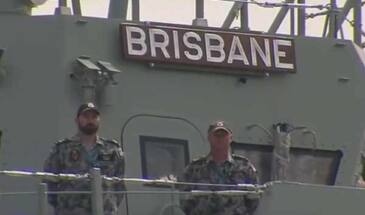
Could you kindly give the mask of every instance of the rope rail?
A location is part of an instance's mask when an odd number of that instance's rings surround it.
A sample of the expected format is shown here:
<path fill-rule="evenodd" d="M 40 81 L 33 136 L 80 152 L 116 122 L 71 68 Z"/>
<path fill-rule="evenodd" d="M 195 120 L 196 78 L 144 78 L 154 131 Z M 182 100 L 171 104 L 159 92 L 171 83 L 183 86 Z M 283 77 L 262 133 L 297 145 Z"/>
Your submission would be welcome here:
<path fill-rule="evenodd" d="M 324 9 L 330 9 L 332 5 L 328 4 L 311 4 L 305 3 L 307 4 L 295 3 L 287 3 L 283 2 L 279 3 L 264 1 L 266 2 L 261 1 L 251 0 L 221 0 L 219 1 L 237 2 L 251 4 L 259 6 L 265 8 L 279 8 L 283 7 L 294 8 L 307 8 L 323 10 Z"/>
<path fill-rule="evenodd" d="M 234 185 L 224 184 L 195 183 L 185 182 L 180 182 L 172 180 L 164 179 L 155 179 L 155 180 L 135 178 L 126 178 L 110 177 L 102 176 L 102 179 L 108 182 L 115 183 L 124 182 L 137 183 L 142 184 L 145 186 L 159 187 L 174 188 L 177 186 L 199 186 L 216 187 L 220 187 L 230 189 L 236 189 L 237 191 L 250 192 L 261 192 L 267 188 L 268 184 L 261 185 L 243 184 Z M 4 175 L 12 177 L 28 177 L 37 178 L 48 181 L 55 182 L 71 180 L 89 180 L 91 179 L 89 174 L 57 174 L 45 172 L 38 172 L 18 171 L 4 170 L 0 171 L 0 175 Z M 200 191 L 203 192 L 212 192 L 216 193 L 218 192 L 225 193 L 220 191 Z M 229 190 L 225 192 L 228 193 L 236 193 L 236 191 Z"/>

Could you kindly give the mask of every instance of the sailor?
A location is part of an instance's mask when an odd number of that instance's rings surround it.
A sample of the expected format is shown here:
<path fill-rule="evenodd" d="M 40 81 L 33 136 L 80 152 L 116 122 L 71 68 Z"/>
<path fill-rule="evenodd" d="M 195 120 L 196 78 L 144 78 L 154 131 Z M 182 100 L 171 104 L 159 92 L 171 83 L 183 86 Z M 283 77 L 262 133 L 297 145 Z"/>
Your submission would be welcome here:
<path fill-rule="evenodd" d="M 76 135 L 70 138 L 59 141 L 54 146 L 49 156 L 46 160 L 44 166 L 44 171 L 57 174 L 61 173 L 74 174 L 88 174 L 92 168 L 100 168 L 101 174 L 110 177 L 124 177 L 124 156 L 120 145 L 114 140 L 105 139 L 97 135 L 100 121 L 100 113 L 96 106 L 92 103 L 81 104 L 78 110 L 75 121 L 78 127 L 78 131 Z M 49 203 L 54 207 L 56 215 L 92 215 L 91 197 L 90 194 L 49 194 Z M 90 191 L 90 181 L 81 180 L 75 181 L 66 181 L 54 182 L 46 181 L 49 191 Z M 104 212 L 105 215 L 117 215 L 118 207 L 123 197 L 121 194 L 104 194 L 103 198 Z M 124 191 L 125 187 L 123 183 L 117 183 L 103 182 L 104 191 Z"/>
<path fill-rule="evenodd" d="M 258 179 L 256 170 L 247 158 L 231 154 L 232 131 L 227 126 L 225 122 L 221 121 L 217 121 L 210 125 L 208 129 L 208 140 L 210 144 L 210 153 L 203 157 L 193 161 L 187 166 L 182 177 L 178 180 L 181 182 L 203 183 L 210 184 L 227 184 L 231 185 L 244 184 L 258 184 Z M 238 215 L 251 214 L 255 209 L 258 203 L 256 199 L 250 199 L 246 196 L 224 196 L 216 194 L 209 195 L 195 196 L 181 201 L 181 207 L 185 214 L 190 215 Z M 180 187 L 180 190 L 186 191 L 197 190 L 210 190 L 215 191 L 236 189 L 231 187 L 208 186 L 199 184 L 201 185 L 187 185 Z"/>

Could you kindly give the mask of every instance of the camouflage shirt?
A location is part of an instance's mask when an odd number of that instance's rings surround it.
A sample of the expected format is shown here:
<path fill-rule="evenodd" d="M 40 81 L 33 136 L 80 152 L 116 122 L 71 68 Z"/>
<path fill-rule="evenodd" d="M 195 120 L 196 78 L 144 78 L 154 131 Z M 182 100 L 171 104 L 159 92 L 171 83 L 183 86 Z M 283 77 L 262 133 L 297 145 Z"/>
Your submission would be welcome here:
<path fill-rule="evenodd" d="M 194 161 L 187 166 L 183 175 L 179 181 L 197 183 L 220 184 L 228 184 L 232 185 L 241 184 L 257 184 L 258 180 L 256 171 L 252 164 L 244 157 L 234 155 L 220 165 L 213 161 L 211 155 L 207 156 Z M 188 215 L 237 215 L 250 214 L 257 206 L 258 201 L 249 199 L 244 196 L 231 196 L 231 197 L 214 194 L 211 195 L 195 196 L 181 201 L 181 206 L 184 212 Z M 179 189 L 186 191 L 197 190 L 210 190 L 214 191 L 235 189 L 236 188 L 224 187 L 205 186 L 199 185 L 189 186 L 185 185 Z"/>
<path fill-rule="evenodd" d="M 44 171 L 57 174 L 61 173 L 74 174 L 88 174 L 91 168 L 100 168 L 101 174 L 110 177 L 124 177 L 124 158 L 122 150 L 118 143 L 112 140 L 108 140 L 98 137 L 95 145 L 92 149 L 88 150 L 81 144 L 78 135 L 74 137 L 57 142 L 53 148 L 51 153 L 45 162 Z M 49 197 L 49 202 L 55 209 L 56 215 L 91 215 L 91 198 L 90 194 L 51 194 Z M 90 181 L 82 180 L 75 181 L 47 182 L 49 191 L 91 191 Z M 105 215 L 115 215 L 119 204 L 124 195 L 108 194 L 104 194 L 104 211 Z M 103 182 L 103 187 L 104 191 L 122 191 L 126 188 L 123 183 L 110 183 Z"/>

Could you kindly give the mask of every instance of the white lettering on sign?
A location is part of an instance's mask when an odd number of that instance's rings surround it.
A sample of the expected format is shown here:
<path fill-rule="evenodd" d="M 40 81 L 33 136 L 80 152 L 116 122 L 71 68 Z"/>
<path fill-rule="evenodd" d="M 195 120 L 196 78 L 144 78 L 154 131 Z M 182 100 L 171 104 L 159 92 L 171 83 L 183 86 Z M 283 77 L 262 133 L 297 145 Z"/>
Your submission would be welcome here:
<path fill-rule="evenodd" d="M 240 61 L 244 61 L 242 62 L 246 65 L 249 65 L 249 62 L 245 53 L 241 42 L 238 37 L 239 36 L 233 36 L 233 38 L 229 54 L 228 58 L 227 63 L 231 63 L 235 60 Z M 238 47 L 239 54 L 236 54 L 237 50 Z"/>
<path fill-rule="evenodd" d="M 260 58 L 261 58 L 267 67 L 271 67 L 271 62 L 270 49 L 270 45 L 268 39 L 264 39 L 265 47 L 264 46 L 264 51 L 262 49 L 255 38 L 254 37 L 250 37 L 251 51 L 252 61 L 252 65 L 258 66 L 257 59 L 257 54 L 259 54 Z M 265 51 L 265 53 L 263 52 Z"/>
<path fill-rule="evenodd" d="M 174 51 L 175 57 L 176 59 L 180 59 L 180 50 L 179 45 L 178 41 L 179 43 L 178 31 L 174 30 L 173 31 L 173 35 L 174 47 Z"/>
<path fill-rule="evenodd" d="M 189 38 L 193 38 L 197 41 L 200 42 L 201 40 L 200 36 L 197 33 L 193 32 L 186 32 L 183 36 L 183 42 L 186 47 L 190 49 L 194 49 L 197 53 L 195 55 L 190 53 L 189 51 L 184 51 L 185 56 L 189 59 L 192 60 L 196 61 L 201 59 L 203 57 L 203 53 L 201 48 L 199 45 L 189 42 Z"/>
<path fill-rule="evenodd" d="M 224 61 L 225 59 L 224 45 L 224 41 L 222 37 L 216 34 L 208 33 L 206 33 L 205 36 L 206 55 L 206 58 L 208 62 L 215 62 L 219 63 Z M 217 45 L 213 45 L 212 42 L 215 41 L 219 43 Z M 214 53 L 218 54 L 218 56 L 214 57 L 213 54 Z"/>
<path fill-rule="evenodd" d="M 156 57 L 156 49 L 159 48 L 162 52 L 163 53 L 165 58 L 170 58 L 170 56 L 168 52 L 167 51 L 167 47 L 169 44 L 169 38 L 166 32 L 160 29 L 152 28 L 153 29 L 149 29 L 150 44 L 151 52 L 152 57 Z M 159 43 L 156 39 L 157 34 L 158 35 L 162 36 L 163 40 L 160 42 Z"/>
<path fill-rule="evenodd" d="M 283 40 L 275 39 L 273 40 L 274 52 L 274 59 L 275 65 L 277 68 L 292 69 L 294 68 L 294 65 L 291 63 L 284 63 L 280 62 L 280 57 L 286 57 L 286 52 L 282 51 L 279 51 L 279 46 L 286 46 L 290 47 L 292 46 L 292 42 L 287 40 Z"/>
<path fill-rule="evenodd" d="M 146 54 L 147 50 L 147 47 L 145 42 L 146 38 L 145 32 L 140 28 L 131 26 L 130 25 L 127 29 L 126 27 L 126 34 L 128 42 L 128 54 L 133 55 L 137 55 L 141 56 Z M 139 45 L 140 47 L 140 49 L 136 49 L 132 46 L 134 45 Z M 140 35 L 137 37 L 132 37 L 133 32 L 134 33 Z"/>

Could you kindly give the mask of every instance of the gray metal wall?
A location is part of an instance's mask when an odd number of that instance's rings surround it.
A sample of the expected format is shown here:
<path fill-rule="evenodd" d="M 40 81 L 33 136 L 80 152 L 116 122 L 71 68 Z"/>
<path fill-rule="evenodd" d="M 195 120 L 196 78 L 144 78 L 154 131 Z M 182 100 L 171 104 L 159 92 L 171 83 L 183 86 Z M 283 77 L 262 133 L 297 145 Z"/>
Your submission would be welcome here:
<path fill-rule="evenodd" d="M 149 68 L 146 64 L 124 61 L 121 54 L 118 20 L 110 20 L 81 17 L 83 18 L 60 16 L 33 17 L 2 15 L 0 21 L 1 30 L 0 47 L 6 49 L 2 63 L 8 74 L 0 81 L 0 128 L 3 132 L 3 145 L 0 152 L 1 169 L 30 170 L 41 170 L 44 159 L 48 154 L 53 142 L 61 138 L 73 135 L 75 128 L 73 120 L 77 106 L 82 102 L 78 84 L 70 79 L 69 74 L 73 71 L 75 59 L 82 55 L 88 55 L 93 61 L 102 60 L 110 62 L 124 72 L 117 76 L 118 84 L 113 98 L 114 104 L 101 106 L 102 118 L 101 135 L 121 140 L 121 129 L 128 119 L 137 114 L 151 114 L 180 117 L 189 121 L 200 130 L 197 130 L 185 121 L 156 118 L 136 118 L 126 125 L 126 131 L 123 135 L 126 152 L 126 177 L 140 177 L 138 137 L 145 134 L 167 137 L 189 139 L 190 159 L 207 153 L 208 148 L 200 133 L 204 136 L 208 123 L 216 119 L 223 119 L 229 122 L 232 126 L 236 141 L 260 144 L 269 144 L 262 133 L 252 133 L 245 130 L 245 126 L 254 123 L 258 123 L 266 127 L 278 122 L 287 122 L 297 125 L 304 125 L 317 132 L 319 148 L 331 150 L 342 150 L 344 154 L 336 181 L 337 185 L 353 185 L 355 181 L 355 171 L 362 147 L 364 124 L 363 113 L 365 109 L 364 56 L 359 56 L 351 42 L 330 40 L 315 38 L 295 38 L 297 66 L 297 74 L 278 74 L 267 77 L 247 77 L 247 84 L 238 82 L 239 76 L 225 75 L 170 69 Z M 31 196 L 16 198 L 3 196 L 0 200 L 1 214 L 35 214 L 35 199 Z M 35 190 L 36 180 L 19 179 L 0 177 L 0 192 L 11 191 L 26 191 Z M 144 214 L 158 210 L 150 210 L 149 206 L 157 208 L 161 205 L 156 197 L 154 201 L 146 200 L 146 207 L 134 209 L 133 214 Z M 311 148 L 311 141 L 298 141 L 293 144 L 298 147 Z M 323 200 L 333 192 L 315 192 Z M 129 202 L 131 208 L 141 203 L 137 198 Z M 140 186 L 130 186 L 134 189 L 142 189 Z M 288 199 L 294 194 L 288 191 Z"/>

